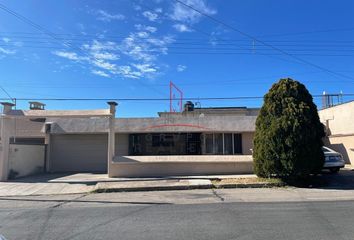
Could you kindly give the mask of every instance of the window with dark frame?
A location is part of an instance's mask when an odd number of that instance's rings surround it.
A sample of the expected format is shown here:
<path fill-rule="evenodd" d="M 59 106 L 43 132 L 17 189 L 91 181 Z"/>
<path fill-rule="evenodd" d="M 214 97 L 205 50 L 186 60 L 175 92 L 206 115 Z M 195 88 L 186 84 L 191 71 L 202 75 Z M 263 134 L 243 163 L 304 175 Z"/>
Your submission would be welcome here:
<path fill-rule="evenodd" d="M 233 148 L 232 144 L 233 142 L 232 138 L 233 134 L 231 133 L 225 133 L 224 136 L 224 154 L 227 155 L 232 155 L 233 153 Z"/>
<path fill-rule="evenodd" d="M 214 146 L 213 141 L 214 141 L 213 139 L 214 135 L 212 134 L 205 134 L 205 153 L 209 154 L 213 154 L 214 153 L 213 148 L 214 150 L 213 144 Z"/>
<path fill-rule="evenodd" d="M 242 154 L 242 135 L 240 134 L 233 134 L 234 138 L 234 154 Z"/>
<path fill-rule="evenodd" d="M 139 134 L 129 134 L 129 155 L 197 155 L 201 154 L 201 133 L 151 133 L 146 134 L 144 133 Z"/>
<path fill-rule="evenodd" d="M 236 133 L 208 133 L 204 135 L 205 141 L 205 149 L 204 153 L 206 154 L 223 155 L 235 155 L 242 154 L 242 134 Z"/>

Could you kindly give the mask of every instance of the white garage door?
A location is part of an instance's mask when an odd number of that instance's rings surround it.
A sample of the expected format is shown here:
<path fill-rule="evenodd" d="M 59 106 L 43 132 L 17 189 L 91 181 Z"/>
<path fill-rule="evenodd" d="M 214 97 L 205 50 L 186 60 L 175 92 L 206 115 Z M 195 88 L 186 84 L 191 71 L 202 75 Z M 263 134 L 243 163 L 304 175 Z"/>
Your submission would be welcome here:
<path fill-rule="evenodd" d="M 89 134 L 81 135 L 72 134 L 70 135 L 51 135 L 50 164 L 50 171 L 53 172 L 107 172 L 107 135 L 99 134 Z"/>

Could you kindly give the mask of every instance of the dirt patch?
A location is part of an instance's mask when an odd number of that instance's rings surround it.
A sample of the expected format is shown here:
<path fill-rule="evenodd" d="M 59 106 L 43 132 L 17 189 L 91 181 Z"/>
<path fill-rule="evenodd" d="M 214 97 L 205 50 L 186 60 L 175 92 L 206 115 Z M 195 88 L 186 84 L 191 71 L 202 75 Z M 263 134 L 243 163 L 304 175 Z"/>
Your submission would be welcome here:
<path fill-rule="evenodd" d="M 263 187 L 281 187 L 286 185 L 281 179 L 273 178 L 228 178 L 226 179 L 222 179 L 212 180 L 212 184 L 217 188 L 253 188 L 258 187 L 256 188 Z"/>

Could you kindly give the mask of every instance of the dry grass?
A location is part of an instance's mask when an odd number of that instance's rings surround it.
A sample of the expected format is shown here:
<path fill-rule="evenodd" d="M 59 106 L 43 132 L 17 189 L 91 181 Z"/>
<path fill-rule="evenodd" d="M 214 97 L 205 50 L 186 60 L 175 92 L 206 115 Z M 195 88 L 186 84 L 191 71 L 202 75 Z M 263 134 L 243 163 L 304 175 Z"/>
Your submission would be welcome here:
<path fill-rule="evenodd" d="M 235 185 L 235 186 L 239 185 L 243 187 L 247 187 L 248 184 L 251 187 L 255 185 L 262 185 L 272 187 L 283 186 L 285 185 L 283 181 L 279 179 L 275 178 L 226 178 L 228 179 L 224 179 L 212 180 L 212 184 L 217 187 L 219 186 L 226 185 Z"/>

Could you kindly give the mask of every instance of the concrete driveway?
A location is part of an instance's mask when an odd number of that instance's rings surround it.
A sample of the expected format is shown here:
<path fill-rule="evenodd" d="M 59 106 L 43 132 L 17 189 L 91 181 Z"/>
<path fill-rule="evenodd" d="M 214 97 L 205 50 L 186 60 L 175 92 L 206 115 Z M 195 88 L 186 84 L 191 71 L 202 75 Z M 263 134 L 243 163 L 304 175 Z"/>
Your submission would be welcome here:
<path fill-rule="evenodd" d="M 0 196 L 14 196 L 37 195 L 66 194 L 84 193 L 92 191 L 97 181 L 101 181 L 104 180 L 104 174 L 85 174 L 81 175 L 75 174 L 42 174 L 18 179 L 6 182 L 0 182 Z"/>
<path fill-rule="evenodd" d="M 319 176 L 325 180 L 327 184 L 326 183 L 325 189 L 330 189 L 349 190 L 354 190 L 354 168 L 350 167 L 351 168 L 347 167 L 346 168 L 341 170 L 338 174 L 332 174 L 326 171 L 323 171 L 323 175 Z"/>
<path fill-rule="evenodd" d="M 210 179 L 246 177 L 257 177 L 254 175 L 233 175 L 211 176 L 187 176 L 177 177 L 155 178 L 108 178 L 107 174 L 89 173 L 77 173 L 73 174 L 44 174 L 21 178 L 7 182 L 0 182 L 0 197 L 13 196 L 43 195 L 66 194 L 88 193 L 94 190 L 97 185 L 112 182 L 119 184 L 119 188 L 135 189 L 139 186 L 136 191 L 149 188 L 155 190 L 163 188 L 168 189 L 190 188 L 191 185 L 195 188 L 203 188 L 199 185 L 205 185 L 205 181 L 211 185 Z"/>
<path fill-rule="evenodd" d="M 148 186 L 159 181 L 159 185 L 164 184 L 168 186 L 173 185 L 188 185 L 192 182 L 196 182 L 201 181 L 198 179 L 203 179 L 225 177 L 231 177 L 246 176 L 244 175 L 211 176 L 181 177 L 153 178 L 108 178 L 107 174 L 91 173 L 69 173 L 67 174 L 43 174 L 26 177 L 6 182 L 0 182 L 0 197 L 15 196 L 42 195 L 69 194 L 87 193 L 93 191 L 97 183 L 112 182 L 117 182 L 122 183 L 125 187 L 135 185 L 139 182 L 139 185 L 144 186 Z M 256 177 L 253 174 L 252 177 Z"/>

